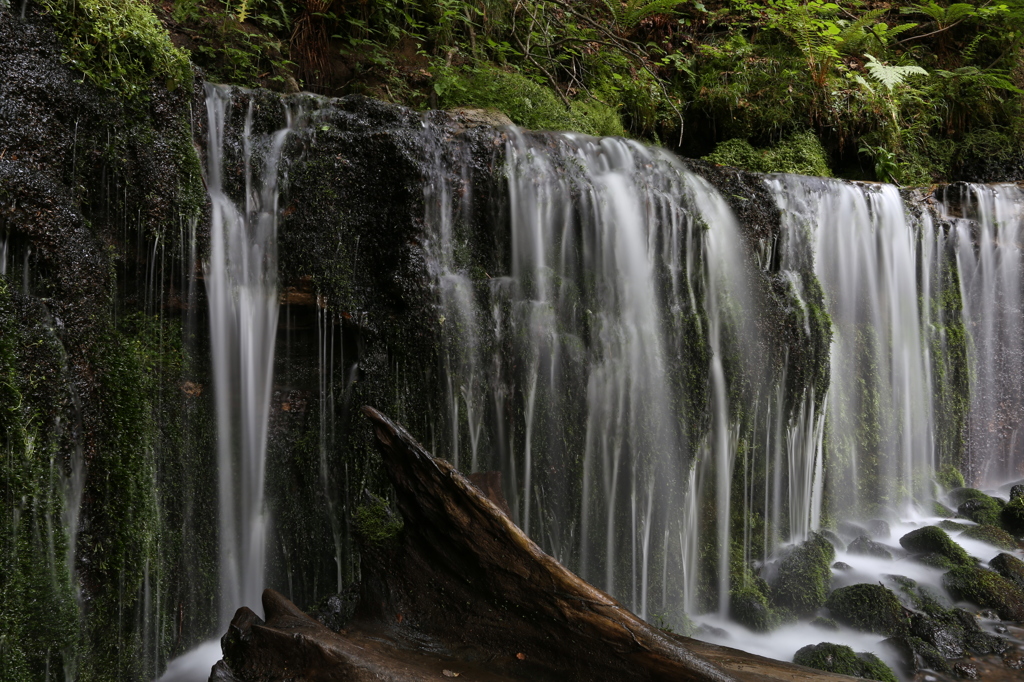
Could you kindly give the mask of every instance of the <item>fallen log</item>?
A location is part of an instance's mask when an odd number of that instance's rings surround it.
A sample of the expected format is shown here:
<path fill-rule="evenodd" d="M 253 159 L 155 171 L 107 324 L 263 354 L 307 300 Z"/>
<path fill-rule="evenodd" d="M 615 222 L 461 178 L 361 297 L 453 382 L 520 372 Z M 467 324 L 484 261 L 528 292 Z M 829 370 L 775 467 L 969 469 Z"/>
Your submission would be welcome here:
<path fill-rule="evenodd" d="M 362 409 L 372 422 L 404 525 L 392 538 L 363 543 L 361 599 L 352 625 L 336 634 L 269 589 L 263 595 L 266 623 L 248 608 L 240 608 L 222 641 L 225 658 L 215 666 L 211 680 L 226 682 L 370 680 L 421 680 L 463 676 L 473 680 L 589 681 L 690 680 L 704 682 L 848 679 L 680 637 L 646 623 L 604 592 L 588 584 L 545 553 L 516 526 L 502 509 L 449 463 L 433 457 L 401 427 L 370 407 Z"/>

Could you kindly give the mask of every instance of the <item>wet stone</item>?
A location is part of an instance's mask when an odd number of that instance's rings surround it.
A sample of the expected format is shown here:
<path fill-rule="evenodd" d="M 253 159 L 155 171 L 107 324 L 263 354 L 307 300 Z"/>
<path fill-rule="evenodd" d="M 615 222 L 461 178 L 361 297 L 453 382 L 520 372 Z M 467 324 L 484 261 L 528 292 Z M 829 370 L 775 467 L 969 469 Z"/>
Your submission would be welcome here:
<path fill-rule="evenodd" d="M 1019 588 L 1024 589 L 1024 562 L 1016 557 L 1006 553 L 1001 553 L 992 559 L 989 563 L 990 567 L 996 571 L 1005 578 L 1013 583 Z"/>
<path fill-rule="evenodd" d="M 836 570 L 847 571 L 852 570 L 852 566 L 846 563 L 841 561 L 836 561 L 831 567 Z"/>
<path fill-rule="evenodd" d="M 953 664 L 953 672 L 959 677 L 965 679 L 978 679 L 979 673 L 977 666 L 972 663 L 965 661 L 958 661 Z"/>
<path fill-rule="evenodd" d="M 891 551 L 883 545 L 875 542 L 865 535 L 862 535 L 851 542 L 847 549 L 848 553 L 855 554 L 865 555 L 890 560 L 893 558 Z"/>

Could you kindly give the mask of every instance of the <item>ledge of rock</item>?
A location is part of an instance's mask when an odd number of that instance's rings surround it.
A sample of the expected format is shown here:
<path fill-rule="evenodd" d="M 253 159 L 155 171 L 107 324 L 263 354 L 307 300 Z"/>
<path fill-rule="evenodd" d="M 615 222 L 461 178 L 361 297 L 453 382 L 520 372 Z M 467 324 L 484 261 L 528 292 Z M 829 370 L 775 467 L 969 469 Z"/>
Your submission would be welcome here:
<path fill-rule="evenodd" d="M 245 606 L 238 611 L 222 641 L 224 657 L 214 668 L 210 682 L 421 680 L 456 677 L 481 681 L 686 680 L 714 682 L 785 680 L 853 680 L 674 635 L 646 623 L 608 595 L 582 580 L 538 548 L 481 489 L 443 460 L 432 457 L 403 428 L 368 406 L 363 412 L 372 421 L 404 525 L 394 538 L 364 546 L 362 591 L 354 622 L 336 634 L 269 588 L 262 596 L 266 622 Z"/>

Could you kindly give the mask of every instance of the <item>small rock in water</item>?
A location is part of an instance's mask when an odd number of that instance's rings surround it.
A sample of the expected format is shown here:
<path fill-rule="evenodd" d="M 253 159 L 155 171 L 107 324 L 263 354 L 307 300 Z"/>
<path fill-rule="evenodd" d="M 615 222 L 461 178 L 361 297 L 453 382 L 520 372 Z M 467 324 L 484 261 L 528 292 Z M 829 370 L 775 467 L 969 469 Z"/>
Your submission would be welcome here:
<path fill-rule="evenodd" d="M 446 677 L 459 677 L 460 673 L 447 669 L 443 669 L 443 675 Z"/>
<path fill-rule="evenodd" d="M 866 535 L 862 535 L 849 544 L 847 549 L 849 553 L 854 554 L 866 555 L 891 560 L 893 555 L 885 546 L 875 542 Z"/>
<path fill-rule="evenodd" d="M 966 679 L 978 679 L 979 675 L 977 667 L 972 663 L 965 661 L 959 661 L 953 664 L 953 669 L 957 676 Z"/>
<path fill-rule="evenodd" d="M 701 623 L 698 627 L 695 634 L 698 638 L 703 635 L 707 635 L 725 639 L 729 638 L 729 633 L 724 629 L 709 625 L 705 623 Z"/>
<path fill-rule="evenodd" d="M 891 537 L 891 531 L 889 523 L 887 521 L 880 519 L 875 519 L 868 522 L 867 527 L 869 534 L 872 538 L 883 539 L 887 539 Z"/>
<path fill-rule="evenodd" d="M 1003 625 L 997 625 L 993 628 L 997 633 L 1002 634 L 1007 634 L 1009 631 L 1007 627 Z"/>
<path fill-rule="evenodd" d="M 832 565 L 832 569 L 845 571 L 852 570 L 852 566 L 846 563 L 841 561 L 837 561 Z"/>
<path fill-rule="evenodd" d="M 1024 653 L 1019 648 L 1008 652 L 1003 655 L 1003 663 L 1008 667 L 1014 670 L 1024 670 Z"/>

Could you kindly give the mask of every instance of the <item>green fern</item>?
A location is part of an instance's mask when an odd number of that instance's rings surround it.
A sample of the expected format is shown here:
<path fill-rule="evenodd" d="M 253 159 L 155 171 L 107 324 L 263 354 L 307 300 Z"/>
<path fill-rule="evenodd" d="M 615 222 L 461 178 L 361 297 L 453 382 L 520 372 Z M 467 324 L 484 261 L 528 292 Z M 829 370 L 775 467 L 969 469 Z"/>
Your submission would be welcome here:
<path fill-rule="evenodd" d="M 910 75 L 928 75 L 927 71 L 919 66 L 913 65 L 889 65 L 879 61 L 873 56 L 869 54 L 865 54 L 868 60 L 866 67 L 871 76 L 889 91 L 905 82 Z"/>
<path fill-rule="evenodd" d="M 612 14 L 615 23 L 625 28 L 631 28 L 635 26 L 642 20 L 650 16 L 658 14 L 669 14 L 674 13 L 676 7 L 681 4 L 680 0 L 628 0 L 624 2 L 618 2 L 614 0 L 603 0 L 605 5 Z"/>
<path fill-rule="evenodd" d="M 935 21 L 940 29 L 944 29 L 968 17 L 978 14 L 978 10 L 972 5 L 965 3 L 955 3 L 944 8 L 932 0 L 925 4 L 921 4 L 901 9 L 901 12 L 909 14 L 923 14 Z"/>

